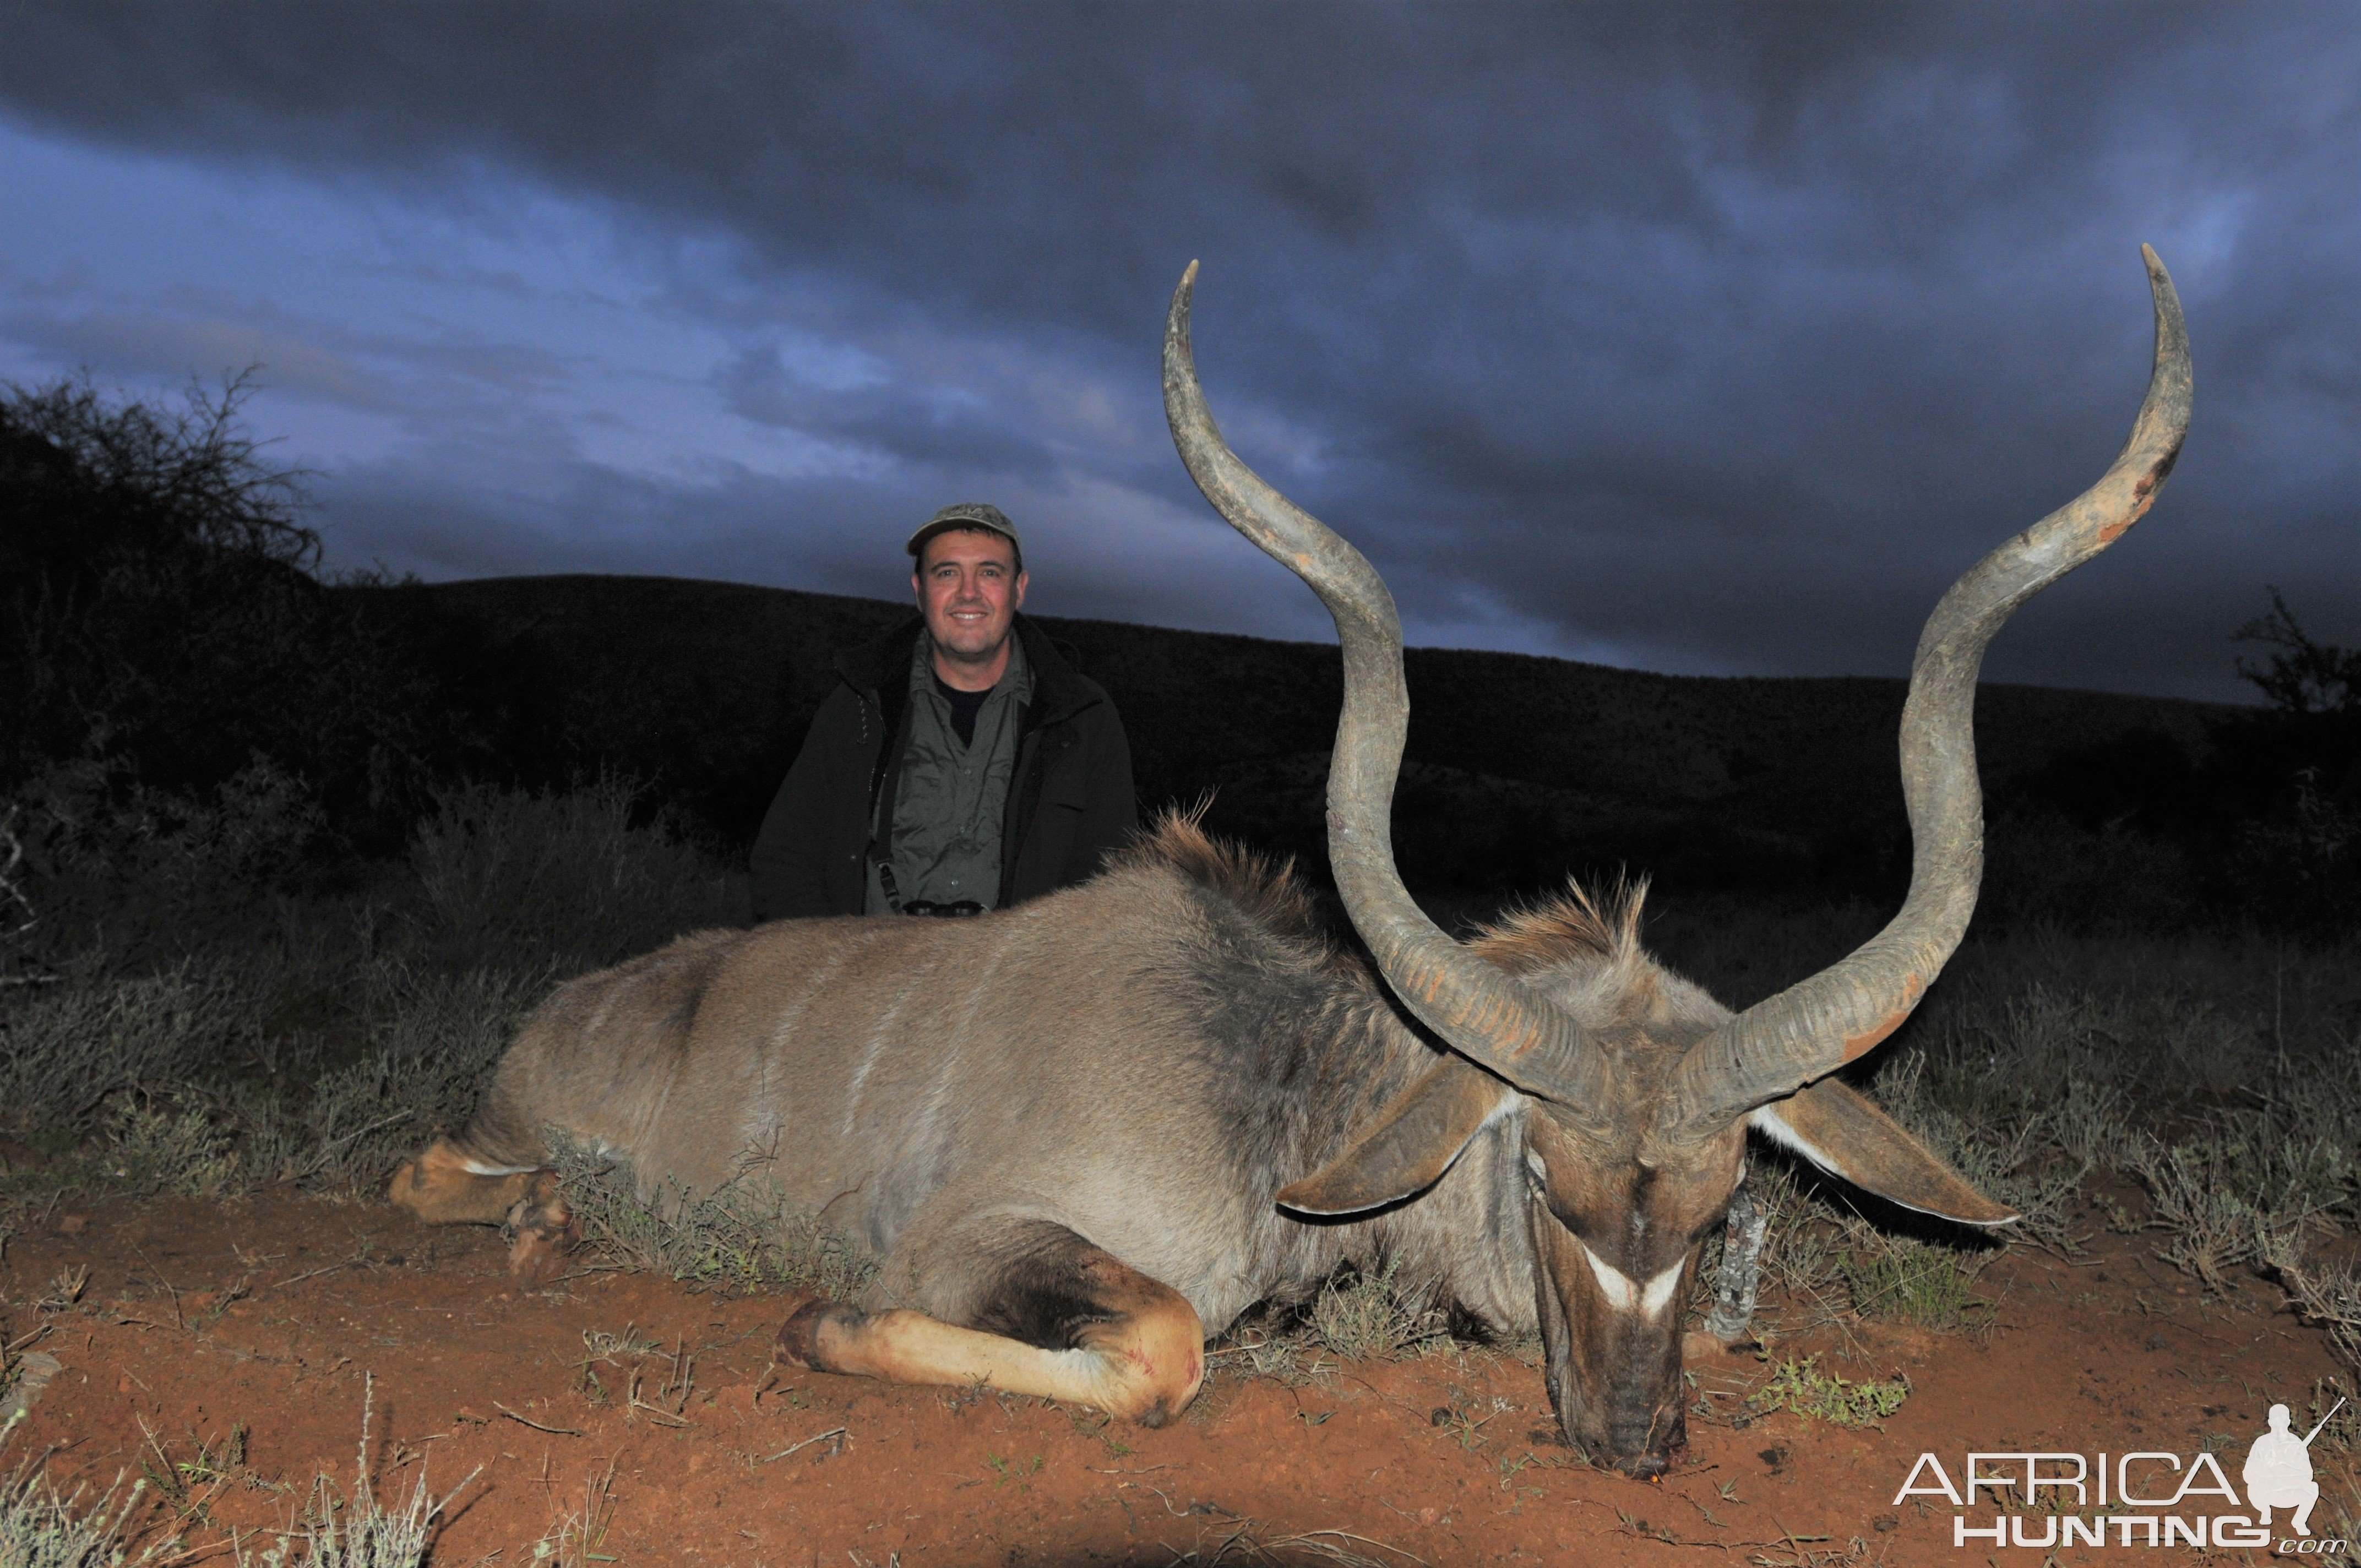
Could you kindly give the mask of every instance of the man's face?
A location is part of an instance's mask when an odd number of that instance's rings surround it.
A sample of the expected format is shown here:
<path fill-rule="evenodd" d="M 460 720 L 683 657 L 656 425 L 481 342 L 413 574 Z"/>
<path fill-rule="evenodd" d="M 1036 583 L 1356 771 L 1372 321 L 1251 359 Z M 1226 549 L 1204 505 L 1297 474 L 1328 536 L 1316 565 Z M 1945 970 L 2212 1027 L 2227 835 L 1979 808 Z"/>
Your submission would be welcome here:
<path fill-rule="evenodd" d="M 947 529 L 925 542 L 913 579 L 917 600 L 938 653 L 961 663 L 983 663 L 994 660 L 1007 641 L 1015 614 L 1024 602 L 1027 576 L 1016 570 L 1015 547 L 1005 536 L 984 530 Z"/>

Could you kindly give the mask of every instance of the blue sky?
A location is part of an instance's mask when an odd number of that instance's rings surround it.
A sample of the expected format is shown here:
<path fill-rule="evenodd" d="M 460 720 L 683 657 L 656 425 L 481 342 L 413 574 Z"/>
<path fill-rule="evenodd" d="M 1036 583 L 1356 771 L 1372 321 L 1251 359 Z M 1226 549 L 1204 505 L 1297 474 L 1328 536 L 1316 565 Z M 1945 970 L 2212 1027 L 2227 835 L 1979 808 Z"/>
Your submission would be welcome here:
<path fill-rule="evenodd" d="M 564 571 L 663 573 L 886 597 L 905 591 L 902 533 L 943 501 L 992 499 L 1026 530 L 1037 609 L 1299 638 L 1326 634 L 1318 606 L 1195 497 L 1164 435 L 1155 363 L 1165 297 L 1189 258 L 1203 258 L 1196 344 L 1213 404 L 1242 455 L 1367 550 L 1396 591 L 1413 642 L 1508 648 L 1697 674 L 1899 674 L 1924 614 L 1952 574 L 2096 477 L 2126 431 L 2144 381 L 2150 323 L 2136 247 L 2156 243 L 2188 303 L 2200 395 L 2189 451 L 2157 511 L 2118 548 L 2031 607 L 1993 651 L 1995 677 L 2190 696 L 2236 696 L 2231 634 L 2277 583 L 2318 635 L 2361 641 L 2361 34 L 2349 6 L 1469 7 L 93 7 L 27 5 L 0 65 L 0 378 L 32 384 L 79 371 L 142 396 L 258 367 L 250 424 L 312 479 L 331 562 L 449 577 Z"/>

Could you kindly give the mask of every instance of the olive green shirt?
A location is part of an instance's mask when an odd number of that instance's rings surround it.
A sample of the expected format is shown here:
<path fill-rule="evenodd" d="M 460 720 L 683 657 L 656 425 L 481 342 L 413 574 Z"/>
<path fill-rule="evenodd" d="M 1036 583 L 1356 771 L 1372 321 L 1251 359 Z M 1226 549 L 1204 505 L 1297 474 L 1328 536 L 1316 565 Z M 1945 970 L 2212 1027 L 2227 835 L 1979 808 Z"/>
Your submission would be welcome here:
<path fill-rule="evenodd" d="M 947 905 L 969 900 L 991 909 L 999 894 L 1008 788 L 1015 769 L 1023 715 L 1033 696 L 1033 680 L 1019 640 L 1010 638 L 1008 664 L 976 715 L 972 742 L 962 744 L 954 729 L 950 704 L 937 688 L 931 663 L 931 639 L 921 630 L 908 673 L 908 736 L 892 816 L 891 864 L 898 900 L 889 902 L 873 862 L 869 870 L 866 914 L 884 914 L 920 900 Z"/>

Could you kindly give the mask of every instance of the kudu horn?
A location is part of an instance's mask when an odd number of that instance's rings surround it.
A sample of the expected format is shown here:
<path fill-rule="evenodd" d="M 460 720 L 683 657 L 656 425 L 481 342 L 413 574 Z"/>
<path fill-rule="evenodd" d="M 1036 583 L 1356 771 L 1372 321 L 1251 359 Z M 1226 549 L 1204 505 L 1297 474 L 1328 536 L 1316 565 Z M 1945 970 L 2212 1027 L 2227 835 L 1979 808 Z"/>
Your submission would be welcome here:
<path fill-rule="evenodd" d="M 2093 487 L 1984 557 L 1946 592 L 1921 633 L 1900 730 L 1901 772 L 1913 841 L 1913 874 L 1905 906 L 1879 934 L 1839 962 L 1752 1006 L 1694 1047 L 1675 1072 L 1662 1125 L 1678 1136 L 1706 1135 L 1851 1061 L 1885 1038 L 1906 1019 L 1961 939 L 1978 897 L 1983 823 L 1973 740 L 1973 698 L 1982 656 L 1988 643 L 2019 605 L 2120 538 L 2151 505 L 2181 449 L 2191 415 L 2193 375 L 2181 311 L 2170 278 L 2152 247 L 2142 246 L 2156 316 L 2153 369 L 2146 398 L 2123 452 Z"/>
<path fill-rule="evenodd" d="M 1307 582 L 1331 613 L 1343 647 L 1344 695 L 1327 792 L 1327 837 L 1333 873 L 1346 911 L 1402 1004 L 1454 1048 L 1526 1091 L 1581 1111 L 1600 1104 L 1607 1066 L 1602 1051 L 1576 1021 L 1444 934 L 1420 910 L 1402 884 L 1390 847 L 1389 808 L 1406 738 L 1408 703 L 1399 614 L 1383 579 L 1357 550 L 1265 482 L 1231 452 L 1210 413 L 1195 375 L 1188 323 L 1198 264 L 1191 262 L 1172 298 L 1163 351 L 1163 388 L 1169 423 L 1183 465 L 1208 500 L 1235 528 Z"/>

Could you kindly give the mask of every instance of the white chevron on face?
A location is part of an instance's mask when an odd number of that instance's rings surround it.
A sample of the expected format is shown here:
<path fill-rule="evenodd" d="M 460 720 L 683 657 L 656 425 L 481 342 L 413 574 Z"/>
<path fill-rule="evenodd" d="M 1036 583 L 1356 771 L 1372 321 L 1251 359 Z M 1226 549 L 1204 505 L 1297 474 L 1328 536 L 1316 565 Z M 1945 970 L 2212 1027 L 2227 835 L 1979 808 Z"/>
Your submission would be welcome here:
<path fill-rule="evenodd" d="M 1679 1283 L 1685 1262 L 1677 1262 L 1648 1281 L 1643 1288 L 1603 1260 L 1584 1243 L 1582 1250 L 1609 1305 L 1620 1311 L 1638 1310 L 1651 1320 L 1664 1312 Z"/>

